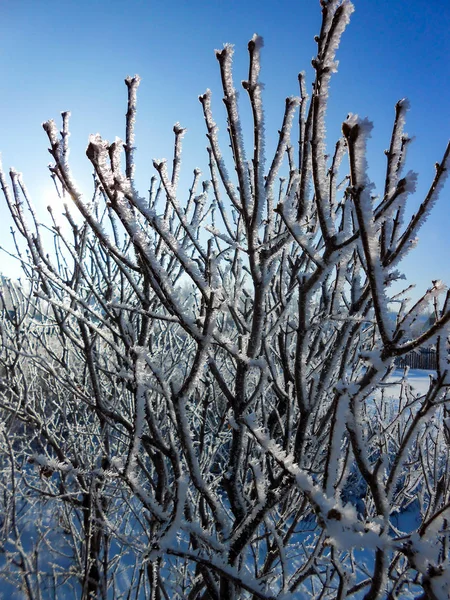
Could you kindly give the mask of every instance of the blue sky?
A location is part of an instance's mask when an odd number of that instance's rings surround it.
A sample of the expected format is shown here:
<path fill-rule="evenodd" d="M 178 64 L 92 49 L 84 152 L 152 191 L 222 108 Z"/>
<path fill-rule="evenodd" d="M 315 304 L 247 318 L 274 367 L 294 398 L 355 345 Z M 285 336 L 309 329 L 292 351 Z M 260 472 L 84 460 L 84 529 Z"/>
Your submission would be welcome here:
<path fill-rule="evenodd" d="M 280 127 L 285 97 L 297 93 L 297 71 L 306 70 L 310 82 L 313 74 L 309 63 L 315 51 L 314 35 L 319 31 L 320 9 L 318 0 L 281 1 L 201 1 L 77 0 L 2 0 L 0 7 L 0 151 L 5 169 L 12 166 L 21 171 L 36 205 L 44 210 L 52 190 L 46 169 L 50 159 L 41 123 L 50 117 L 58 121 L 60 111 L 71 109 L 71 161 L 74 174 L 83 189 L 89 190 L 91 168 L 84 154 L 89 134 L 98 132 L 108 139 L 124 135 L 124 115 L 126 108 L 125 76 L 137 73 L 143 78 L 139 91 L 136 135 L 138 184 L 144 196 L 152 172 L 151 159 L 172 156 L 172 125 L 177 121 L 189 129 L 184 144 L 184 175 L 181 182 L 187 189 L 193 167 L 198 166 L 207 174 L 206 141 L 200 103 L 197 98 L 208 87 L 212 89 L 216 120 L 225 132 L 218 68 L 213 51 L 225 42 L 235 43 L 235 81 L 247 78 L 247 42 L 255 31 L 264 37 L 261 80 L 265 83 L 266 125 L 271 143 Z M 417 138 L 409 153 L 409 167 L 419 172 L 419 192 L 411 199 L 410 212 L 415 212 L 434 174 L 434 163 L 440 160 L 450 133 L 450 68 L 449 4 L 442 0 L 354 0 L 356 10 L 338 51 L 339 71 L 332 81 L 328 127 L 330 148 L 334 143 L 342 121 L 350 111 L 368 117 L 375 123 L 368 156 L 372 177 L 381 190 L 384 174 L 384 150 L 388 145 L 395 101 L 406 96 L 412 102 L 406 130 Z M 440 278 L 450 285 L 450 209 L 450 187 L 448 183 L 434 212 L 421 231 L 419 248 L 402 264 L 409 281 L 418 283 L 418 292 L 424 291 L 432 279 Z M 3 201 L 0 205 L 0 245 L 12 249 L 9 237 L 10 218 Z M 1 255 L 0 269 L 9 276 L 20 275 L 13 263 Z"/>

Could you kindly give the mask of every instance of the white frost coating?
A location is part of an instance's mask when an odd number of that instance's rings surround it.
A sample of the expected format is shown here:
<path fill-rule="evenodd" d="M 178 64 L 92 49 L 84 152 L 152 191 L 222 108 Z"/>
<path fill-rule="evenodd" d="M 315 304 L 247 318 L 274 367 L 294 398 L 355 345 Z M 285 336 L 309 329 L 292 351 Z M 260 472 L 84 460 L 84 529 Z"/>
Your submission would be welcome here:
<path fill-rule="evenodd" d="M 175 135 L 175 144 L 173 164 L 173 170 L 171 182 L 174 190 L 176 190 L 178 186 L 181 163 L 182 141 L 186 133 L 186 129 L 181 126 L 179 122 L 176 122 L 173 128 Z"/>
<path fill-rule="evenodd" d="M 408 99 L 404 98 L 397 103 L 397 111 L 396 122 L 394 128 L 393 135 L 389 152 L 389 159 L 387 177 L 387 188 L 385 191 L 385 197 L 390 197 L 394 193 L 406 156 L 406 151 L 402 157 L 401 157 L 404 134 L 404 128 L 406 121 L 406 114 L 410 107 Z"/>
<path fill-rule="evenodd" d="M 63 309 L 64 311 L 82 321 L 88 323 L 84 315 L 68 306 L 65 305 L 63 301 L 59 301 L 53 297 L 51 298 L 40 292 L 36 292 L 36 296 L 47 302 L 53 306 Z M 95 325 L 90 320 L 89 324 L 89 328 L 105 341 L 116 352 L 119 357 L 122 354 L 120 346 L 116 345 L 113 337 L 109 329 L 100 327 Z M 51 273 L 41 264 L 41 268 L 44 273 Z M 83 305 L 82 301 L 74 295 L 78 302 Z M 96 313 L 92 311 L 92 315 L 95 317 Z M 87 310 L 89 310 L 88 304 L 87 306 Z"/>
<path fill-rule="evenodd" d="M 423 419 L 420 419 L 411 430 L 411 435 L 407 444 L 404 445 L 402 453 L 398 453 L 397 457 L 398 459 L 395 469 L 392 470 L 391 477 L 392 482 L 391 487 L 387 490 L 388 494 L 388 501 L 392 500 L 398 480 L 402 475 L 402 469 L 405 462 L 408 458 L 408 453 L 410 449 L 416 441 L 415 432 L 423 425 Z M 438 406 L 434 405 L 427 413 L 427 418 L 431 419 L 432 415 L 438 410 Z M 437 536 L 433 536 L 434 540 Z"/>
<path fill-rule="evenodd" d="M 253 477 L 258 501 L 254 503 L 251 512 L 247 515 L 246 519 L 239 524 L 234 531 L 230 543 L 232 545 L 234 541 L 240 537 L 242 530 L 249 526 L 257 517 L 260 511 L 265 505 L 267 499 L 266 490 L 267 486 L 266 477 L 262 471 L 259 461 L 254 460 L 249 463 L 249 466 L 253 472 Z"/>
<path fill-rule="evenodd" d="M 89 135 L 89 145 L 94 152 L 95 163 L 98 165 L 98 173 L 103 183 L 104 182 L 108 188 L 112 189 L 114 185 L 114 176 L 110 166 L 109 151 L 109 142 L 102 139 L 101 135 L 98 133 Z"/>
<path fill-rule="evenodd" d="M 198 264 L 188 255 L 183 246 L 175 237 L 171 232 L 164 220 L 157 217 L 154 210 L 146 207 L 142 201 L 139 205 L 139 209 L 153 227 L 176 256 L 188 274 L 203 293 L 207 294 L 209 289 L 204 277 L 199 268 Z M 123 223 L 126 223 L 128 233 L 132 239 L 135 246 L 141 249 L 152 268 L 153 272 L 158 276 L 160 283 L 164 283 L 165 293 L 169 297 L 175 302 L 175 297 L 170 292 L 172 286 L 169 277 L 156 256 L 155 251 L 140 227 L 139 227 L 127 201 L 123 200 L 122 202 L 117 202 L 116 211 Z M 183 313 L 182 309 L 179 314 Z"/>
<path fill-rule="evenodd" d="M 408 312 L 399 322 L 399 327 L 403 332 L 402 342 L 409 341 L 410 339 L 410 332 L 414 323 L 431 308 L 433 307 L 433 301 L 438 299 L 447 289 L 447 286 L 440 280 L 433 281 L 433 287 L 428 289 L 424 295 Z"/>
<path fill-rule="evenodd" d="M 135 410 L 133 428 L 134 429 L 132 442 L 128 457 L 126 475 L 127 477 L 134 470 L 136 463 L 144 428 L 145 418 L 146 397 L 148 376 L 145 370 L 146 359 L 145 358 L 145 349 L 137 346 L 134 349 L 136 354 L 135 371 L 135 381 L 136 385 L 135 402 Z"/>
<path fill-rule="evenodd" d="M 398 255 L 396 259 L 392 261 L 390 266 L 391 268 L 395 267 L 404 259 L 406 255 L 417 247 L 419 243 L 419 237 L 411 238 L 405 242 L 401 252 Z"/>
<path fill-rule="evenodd" d="M 128 475 L 127 480 L 133 492 L 146 506 L 148 510 L 152 513 L 162 522 L 167 521 L 169 515 L 156 501 L 146 490 L 141 484 L 138 479 L 135 473 L 131 472 Z"/>
<path fill-rule="evenodd" d="M 292 461 L 292 456 L 287 454 L 280 446 L 270 439 L 266 430 L 257 426 L 257 419 L 255 414 L 250 414 L 245 419 L 245 423 L 262 448 L 267 452 L 289 473 L 294 477 L 298 487 L 309 499 L 316 508 L 321 518 L 324 522 L 324 527 L 328 534 L 332 543 L 338 548 L 361 548 L 372 549 L 381 548 L 388 549 L 392 547 L 393 543 L 386 531 L 380 534 L 377 521 L 360 521 L 355 508 L 349 504 L 343 505 L 339 498 L 330 497 L 322 491 L 320 487 L 314 483 L 310 475 Z"/>
<path fill-rule="evenodd" d="M 235 164 L 238 174 L 241 195 L 246 209 L 250 215 L 253 208 L 253 201 L 248 171 L 246 166 L 247 160 L 243 140 L 243 136 L 238 107 L 238 93 L 234 87 L 232 73 L 232 58 L 234 51 L 233 45 L 229 44 L 225 44 L 223 50 L 215 52 L 220 63 L 221 67 L 226 106 L 229 118 L 233 149 L 235 160 Z"/>
<path fill-rule="evenodd" d="M 257 202 L 255 207 L 256 213 L 254 217 L 257 228 L 262 223 L 266 192 L 264 177 L 265 161 L 265 125 L 261 91 L 264 85 L 259 81 L 260 66 L 260 51 L 264 44 L 262 37 L 254 34 L 251 41 L 254 46 L 253 55 L 253 59 L 251 63 L 251 79 L 247 82 L 243 82 L 244 87 L 246 87 L 250 96 L 253 111 L 254 127 L 255 132 L 254 143 L 254 154 L 253 167 L 255 174 L 254 189 Z"/>
<path fill-rule="evenodd" d="M 374 350 L 361 352 L 361 358 L 368 362 L 372 366 L 379 372 L 383 372 L 387 368 L 388 364 L 393 359 L 381 360 L 381 348 L 374 348 Z"/>
<path fill-rule="evenodd" d="M 53 119 L 52 119 L 42 123 L 42 127 L 46 130 L 47 134 L 52 145 L 58 143 L 58 129 Z"/>
<path fill-rule="evenodd" d="M 344 436 L 349 408 L 349 393 L 345 393 L 339 398 L 335 418 L 335 422 L 330 442 L 331 446 L 330 457 L 328 467 L 326 492 L 329 497 L 333 496 L 338 476 L 339 462 L 341 455 L 341 449 L 342 441 Z"/>
<path fill-rule="evenodd" d="M 65 461 L 59 461 L 56 459 L 41 454 L 39 455 L 33 455 L 29 461 L 45 469 L 47 469 L 53 472 L 68 473 L 73 472 L 80 473 L 79 469 L 74 469 L 73 465 L 67 460 Z"/>
<path fill-rule="evenodd" d="M 63 186 L 73 201 L 80 212 L 87 221 L 95 233 L 105 246 L 113 255 L 118 257 L 126 264 L 133 268 L 137 267 L 128 257 L 123 254 L 115 244 L 111 242 L 110 238 L 99 221 L 94 216 L 92 203 L 84 203 L 81 192 L 78 189 L 67 162 L 67 153 L 65 159 L 62 153 L 61 146 L 58 140 L 58 132 L 55 124 L 52 120 L 43 123 L 43 126 L 51 142 L 55 160 L 59 168 L 59 174 L 62 179 Z M 95 139 L 94 144 L 99 142 L 98 138 L 94 135 Z M 95 153 L 95 146 L 93 148 Z"/>
<path fill-rule="evenodd" d="M 385 236 L 390 250 L 395 248 L 401 236 L 407 200 L 408 196 L 416 191 L 418 175 L 414 171 L 409 171 L 402 180 L 398 182 L 395 192 L 395 200 L 388 199 L 390 205 L 384 210 L 382 214 L 385 230 Z M 395 215 L 397 229 L 393 232 L 394 223 L 393 219 Z"/>
<path fill-rule="evenodd" d="M 127 163 L 126 165 L 127 175 L 132 183 L 134 176 L 135 165 L 134 158 L 134 153 L 135 149 L 134 144 L 135 136 L 134 131 L 136 110 L 137 88 L 140 86 L 140 76 L 136 75 L 134 77 L 128 76 L 125 80 L 128 90 L 128 107 L 127 116 L 126 141 Z"/>
<path fill-rule="evenodd" d="M 445 382 L 448 386 L 450 383 L 450 366 L 448 362 L 448 358 L 450 342 L 450 323 L 447 323 L 442 330 L 439 335 L 439 364 L 438 366 L 442 374 L 446 373 Z"/>
<path fill-rule="evenodd" d="M 428 578 L 430 575 L 430 571 L 435 571 L 430 578 L 431 588 L 433 592 L 434 596 L 437 600 L 448 600 L 448 591 L 450 588 L 450 571 L 448 557 L 443 561 L 439 555 L 440 545 L 436 543 L 437 535 L 437 531 L 432 527 L 427 530 L 425 535 L 421 536 L 417 533 L 411 535 L 409 541 L 410 549 L 413 555 L 413 563 L 415 568 L 424 576 Z M 448 509 L 442 515 L 442 519 L 435 519 L 442 528 L 442 522 L 443 518 L 448 517 Z"/>
<path fill-rule="evenodd" d="M 275 204 L 274 193 L 274 188 L 275 182 L 283 161 L 287 146 L 290 145 L 290 134 L 296 109 L 300 104 L 300 97 L 291 96 L 287 100 L 288 103 L 285 117 L 284 126 L 281 132 L 282 134 L 282 138 L 280 146 L 278 147 L 269 172 L 266 183 L 266 191 L 267 197 L 271 199 L 272 204 Z"/>
<path fill-rule="evenodd" d="M 296 208 L 295 202 L 297 193 L 299 189 L 300 181 L 300 174 L 297 169 L 290 173 L 290 178 L 289 185 L 284 196 L 284 199 L 279 203 L 278 207 L 282 212 L 283 216 L 286 216 L 287 218 L 294 219 L 294 216 Z"/>
<path fill-rule="evenodd" d="M 327 19 L 324 25 L 325 40 L 321 40 L 319 47 L 319 54 L 313 62 L 320 83 L 316 86 L 313 99 L 315 109 L 313 123 L 313 141 L 315 145 L 313 151 L 315 158 L 315 164 L 313 163 L 315 186 L 320 192 L 320 199 L 326 198 L 327 176 L 326 153 L 326 132 L 325 119 L 327 107 L 330 80 L 332 73 L 336 72 L 338 64 L 334 59 L 343 33 L 350 20 L 354 8 L 351 2 L 332 2 L 327 4 Z M 332 235 L 333 231 L 333 224 L 329 212 L 324 210 L 327 231 Z M 331 26 L 333 19 L 337 10 L 341 12 L 333 28 Z"/>
<path fill-rule="evenodd" d="M 343 129 L 348 140 L 350 158 L 352 169 L 352 184 L 354 192 L 354 200 L 358 205 L 359 211 L 358 218 L 365 256 L 367 263 L 368 274 L 371 280 L 372 296 L 374 300 L 376 316 L 380 330 L 390 338 L 393 326 L 389 318 L 388 303 L 385 291 L 385 274 L 381 262 L 379 240 L 377 225 L 374 219 L 372 193 L 373 186 L 368 178 L 368 168 L 366 156 L 366 142 L 370 136 L 373 125 L 368 119 L 361 119 L 356 115 L 350 114 L 344 124 Z"/>
<path fill-rule="evenodd" d="M 346 26 L 348 25 L 351 15 L 354 11 L 354 5 L 348 0 L 340 1 L 342 0 L 325 0 L 324 5 L 326 5 L 327 11 L 327 17 L 323 25 L 323 29 L 326 36 L 329 34 L 333 19 L 337 10 L 342 6 L 343 14 L 342 21 L 339 25 L 339 29 L 331 39 L 335 47 L 330 50 L 336 52 L 340 39 Z"/>
<path fill-rule="evenodd" d="M 352 147 L 354 150 L 354 159 L 355 171 L 354 173 L 356 181 L 352 181 L 353 185 L 362 186 L 371 185 L 368 175 L 368 168 L 366 156 L 366 150 L 367 140 L 371 137 L 371 133 L 373 128 L 373 123 L 366 118 L 362 119 L 356 114 L 350 113 L 349 114 L 343 125 L 348 127 L 351 132 L 357 128 L 357 133 L 351 142 Z"/>
<path fill-rule="evenodd" d="M 315 262 L 317 266 L 323 267 L 322 256 L 316 252 L 314 245 L 314 235 L 306 235 L 303 233 L 304 229 L 301 225 L 296 222 L 296 221 L 285 218 L 285 221 L 288 228 L 295 240 L 306 254 Z"/>
<path fill-rule="evenodd" d="M 182 524 L 188 488 L 188 479 L 186 475 L 182 475 L 177 479 L 176 488 L 176 502 L 175 511 L 171 523 L 163 535 L 158 541 L 159 548 L 163 551 L 169 548 L 174 548 L 178 546 L 177 534 L 182 530 Z"/>
<path fill-rule="evenodd" d="M 158 161 L 154 160 L 153 163 L 159 174 L 168 198 L 178 218 L 189 238 L 204 261 L 206 262 L 206 254 L 197 239 L 197 228 L 198 224 L 195 217 L 197 210 L 201 210 L 201 201 L 204 197 L 203 193 L 199 198 L 195 198 L 196 204 L 195 212 L 191 225 L 187 220 L 185 215 L 179 204 L 176 192 L 176 187 L 169 179 L 165 160 Z M 150 224 L 155 225 L 158 218 L 152 209 L 147 207 L 143 199 L 139 199 L 139 209 L 141 213 L 147 217 Z M 185 267 L 189 264 L 193 267 L 195 271 L 199 271 L 197 267 L 185 253 L 187 240 L 180 245 L 177 239 L 173 235 L 173 243 L 177 244 L 179 253 L 185 257 Z M 167 234 L 172 235 L 166 219 L 161 219 L 160 236 L 163 231 Z"/>
<path fill-rule="evenodd" d="M 246 252 L 246 249 L 242 246 L 239 245 L 236 241 L 220 231 L 220 230 L 213 227 L 209 225 L 205 225 L 205 230 L 212 234 L 213 236 L 218 238 L 225 242 L 232 248 L 237 249 L 243 252 Z"/>
<path fill-rule="evenodd" d="M 190 474 L 196 487 L 201 490 L 211 505 L 214 511 L 216 519 L 220 522 L 222 528 L 225 536 L 227 535 L 228 529 L 227 521 L 223 510 L 219 504 L 210 492 L 203 478 L 196 450 L 194 446 L 189 421 L 186 414 L 185 406 L 186 398 L 177 399 L 177 407 L 178 421 L 180 428 L 179 434 L 183 441 L 186 453 L 187 461 L 189 465 Z"/>
<path fill-rule="evenodd" d="M 181 525 L 182 529 L 188 533 L 194 535 L 216 551 L 217 552 L 225 555 L 229 547 L 218 540 L 216 536 L 212 535 L 207 531 L 201 527 L 201 526 L 198 522 L 194 522 L 183 520 Z"/>
<path fill-rule="evenodd" d="M 336 191 L 338 191 L 338 187 L 334 181 L 338 175 L 341 164 L 346 152 L 346 146 L 341 137 L 338 142 L 332 165 L 328 173 L 328 177 L 332 182 L 329 201 L 330 207 L 330 212 L 328 213 L 328 217 L 331 223 L 330 230 L 339 238 L 345 239 L 343 231 L 336 233 L 336 229 L 335 225 L 337 205 L 336 198 Z M 344 223 L 344 230 L 345 228 L 345 221 Z"/>
<path fill-rule="evenodd" d="M 391 201 L 387 208 L 383 209 L 382 215 L 383 221 L 391 221 L 396 211 L 400 209 L 402 211 L 401 216 L 401 222 L 398 224 L 401 225 L 403 221 L 403 215 L 405 207 L 405 202 L 408 195 L 413 194 L 416 190 L 418 178 L 418 174 L 415 172 L 410 170 L 401 181 L 401 187 L 399 186 L 400 193 L 397 192 L 395 200 Z"/>
<path fill-rule="evenodd" d="M 405 176 L 405 184 L 404 188 L 406 192 L 410 194 L 415 193 L 417 185 L 418 178 L 418 174 L 415 172 L 410 170 Z"/>
<path fill-rule="evenodd" d="M 218 127 L 213 118 L 211 107 L 211 90 L 207 89 L 204 95 L 198 97 L 201 102 L 203 107 L 206 124 L 208 129 L 208 136 L 211 145 L 211 149 L 223 183 L 228 195 L 235 207 L 240 207 L 240 203 L 234 186 L 231 180 L 224 160 L 220 148 L 218 137 Z"/>
<path fill-rule="evenodd" d="M 433 283 L 433 287 L 427 290 L 427 295 L 430 300 L 433 300 L 437 298 L 442 294 L 447 291 L 448 287 L 442 280 L 435 280 Z"/>

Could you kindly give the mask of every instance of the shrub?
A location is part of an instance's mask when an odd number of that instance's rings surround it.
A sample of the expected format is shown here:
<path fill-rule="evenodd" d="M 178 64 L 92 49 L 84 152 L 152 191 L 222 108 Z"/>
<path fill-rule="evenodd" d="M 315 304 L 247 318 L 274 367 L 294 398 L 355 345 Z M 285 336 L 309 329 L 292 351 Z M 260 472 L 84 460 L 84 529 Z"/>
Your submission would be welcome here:
<path fill-rule="evenodd" d="M 300 96 L 287 98 L 278 143 L 270 160 L 266 159 L 260 71 L 261 38 L 254 36 L 249 43 L 249 79 L 243 83 L 254 119 L 250 159 L 246 154 L 232 69 L 232 46 L 217 52 L 233 161 L 227 167 L 220 148 L 209 90 L 200 97 L 208 136 L 209 180 L 196 170 L 186 203 L 178 189 L 183 128 L 176 124 L 173 166 L 157 160 L 148 199 L 139 196 L 134 179 L 134 128 L 139 77 L 127 78 L 128 100 L 125 141 L 108 142 L 92 135 L 86 153 L 94 169 L 93 199 L 83 199 L 71 174 L 68 157 L 69 113 L 63 113 L 61 133 L 52 120 L 44 123 L 54 163 L 50 170 L 60 195 L 67 226 L 60 226 L 51 210 L 55 252 L 47 252 L 47 230 L 38 222 L 20 175 L 10 170 L 10 185 L 2 171 L 0 183 L 18 232 L 28 251 L 19 255 L 28 279 L 18 310 L 5 312 L 2 320 L 3 412 L 12 416 L 3 430 L 3 569 L 34 599 L 42 589 L 65 597 L 82 589 L 82 597 L 204 598 L 277 598 L 412 597 L 422 589 L 426 598 L 445 598 L 449 584 L 448 543 L 449 478 L 447 420 L 449 293 L 439 305 L 443 285 L 436 281 L 412 308 L 397 295 L 400 308 L 392 321 L 389 286 L 402 277 L 396 267 L 408 252 L 447 175 L 449 145 L 417 214 L 405 222 L 404 205 L 415 187 L 415 174 L 403 171 L 409 139 L 404 130 L 407 100 L 397 102 L 383 190 L 377 200 L 367 172 L 365 148 L 370 122 L 349 114 L 332 157 L 326 157 L 325 124 L 329 80 L 336 68 L 335 53 L 354 6 L 348 1 L 323 0 L 312 96 L 308 99 L 304 74 L 299 74 Z M 396 359 L 434 338 L 438 352 L 437 371 L 424 395 L 416 395 L 402 379 L 400 399 L 386 392 Z M 398 514 L 415 496 L 419 499 L 416 525 L 407 531 L 400 530 Z M 411 340 L 409 326 L 432 302 L 436 319 Z M 51 528 L 61 535 L 61 548 L 52 551 L 47 540 Z M 299 113 L 298 152 L 291 141 L 295 114 Z M 50 509 L 51 521 L 43 517 L 30 524 L 31 515 Z"/>

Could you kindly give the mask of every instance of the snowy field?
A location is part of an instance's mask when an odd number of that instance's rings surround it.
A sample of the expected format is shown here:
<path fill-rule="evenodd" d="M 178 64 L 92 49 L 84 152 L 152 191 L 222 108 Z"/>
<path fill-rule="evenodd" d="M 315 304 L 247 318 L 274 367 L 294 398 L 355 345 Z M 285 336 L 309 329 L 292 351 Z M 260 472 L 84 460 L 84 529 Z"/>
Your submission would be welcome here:
<path fill-rule="evenodd" d="M 51 547 L 57 550 L 58 558 L 55 562 L 55 555 L 44 551 L 40 555 L 41 568 L 45 572 L 54 569 L 60 573 L 71 567 L 70 549 L 58 533 L 58 528 L 52 525 L 54 519 L 48 511 L 44 517 L 48 525 L 48 532 L 43 547 Z M 417 508 L 414 504 L 400 513 L 392 515 L 392 524 L 399 530 L 407 534 L 415 530 L 420 524 Z M 427 393 L 431 378 L 437 374 L 433 371 L 410 369 L 407 378 L 414 396 L 421 396 Z M 404 369 L 397 369 L 383 386 L 384 392 L 384 400 L 395 410 L 400 392 L 404 373 Z M 317 533 L 317 527 L 315 519 L 306 519 L 300 529 L 304 532 L 297 535 L 296 542 L 307 545 L 315 540 Z M 364 572 L 364 564 L 369 575 L 373 567 L 373 552 L 362 548 L 354 550 L 354 558 Z M 21 600 L 25 597 L 23 593 L 16 589 L 15 585 L 3 581 L 0 587 L 0 600 Z M 118 578 L 119 586 L 126 590 L 129 583 L 129 577 L 133 569 L 133 556 L 128 559 L 124 556 L 122 560 L 122 573 Z M 55 593 L 60 597 L 73 597 L 73 588 L 71 584 L 67 586 L 63 585 L 58 591 L 48 589 L 43 591 L 43 600 L 51 597 Z M 26 535 L 22 542 L 31 549 L 36 542 L 36 533 L 32 518 L 26 526 Z M 362 599 L 367 590 L 363 589 L 351 596 L 357 600 Z M 376 404 L 381 400 L 381 390 L 377 390 L 375 397 Z M 404 598 L 414 598 L 415 590 L 410 590 L 411 594 Z M 13 550 L 6 546 L 5 550 Z M 4 567 L 0 560 L 0 568 Z M 303 596 L 294 596 L 300 598 Z"/>
<path fill-rule="evenodd" d="M 410 369 L 408 372 L 408 380 L 414 389 L 415 393 L 421 395 L 427 392 L 429 387 L 430 377 L 436 376 L 436 372 L 431 370 Z M 391 377 L 389 381 L 400 386 L 400 382 L 403 377 L 404 373 L 403 369 L 397 369 Z M 394 391 L 394 388 L 391 389 Z"/>

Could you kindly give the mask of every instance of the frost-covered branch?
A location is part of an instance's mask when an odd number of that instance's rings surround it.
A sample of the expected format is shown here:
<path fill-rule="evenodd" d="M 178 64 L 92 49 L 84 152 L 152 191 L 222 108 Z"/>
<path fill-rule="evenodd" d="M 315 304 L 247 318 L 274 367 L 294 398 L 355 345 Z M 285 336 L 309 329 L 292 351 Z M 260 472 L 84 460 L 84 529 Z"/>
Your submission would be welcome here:
<path fill-rule="evenodd" d="M 365 153 L 371 124 L 350 113 L 330 154 L 325 136 L 330 78 L 337 71 L 336 52 L 354 7 L 348 0 L 322 0 L 322 24 L 318 35 L 311 98 L 306 93 L 306 73 L 298 75 L 299 97 L 288 97 L 280 114 L 281 126 L 273 149 L 267 141 L 261 68 L 262 40 L 257 34 L 249 41 L 249 71 L 243 84 L 250 107 L 250 137 L 233 80 L 232 45 L 217 51 L 231 154 L 222 151 L 209 89 L 200 97 L 206 129 L 208 180 L 196 169 L 187 194 L 181 185 L 183 127 L 176 123 L 172 164 L 158 158 L 146 198 L 139 195 L 135 170 L 138 76 L 126 79 L 128 98 L 124 138 L 109 143 L 98 134 L 91 136 L 86 153 L 94 173 L 92 198 L 83 198 L 69 166 L 69 112 L 63 112 L 61 132 L 51 120 L 44 124 L 54 162 L 49 168 L 62 207 L 50 209 L 48 223 L 43 221 L 19 172 L 0 173 L 0 185 L 14 224 L 16 253 L 27 279 L 26 285 L 2 279 L 0 286 L 0 514 L 0 579 L 36 599 L 51 589 L 54 597 L 187 599 L 318 598 L 446 597 L 449 581 L 450 426 L 449 385 L 450 294 L 438 280 L 412 305 L 390 286 L 403 277 L 398 268 L 443 186 L 448 170 L 449 145 L 417 214 L 405 226 L 406 202 L 415 189 L 416 174 L 404 171 L 411 138 L 404 133 L 407 100 L 397 102 L 380 202 L 376 205 Z M 436 348 L 436 370 L 423 390 L 414 390 L 406 372 L 396 370 L 395 362 L 433 343 Z"/>

